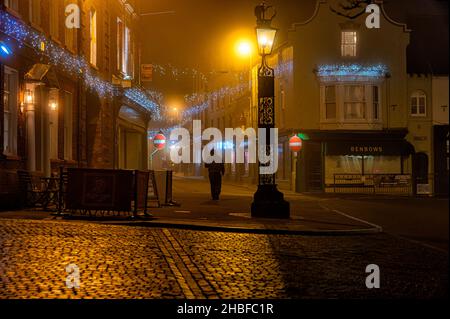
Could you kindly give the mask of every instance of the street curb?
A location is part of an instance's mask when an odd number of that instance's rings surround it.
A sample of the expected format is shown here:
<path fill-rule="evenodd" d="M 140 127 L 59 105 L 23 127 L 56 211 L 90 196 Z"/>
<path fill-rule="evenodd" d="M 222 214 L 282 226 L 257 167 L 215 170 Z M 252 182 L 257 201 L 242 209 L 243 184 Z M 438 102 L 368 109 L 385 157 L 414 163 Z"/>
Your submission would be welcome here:
<path fill-rule="evenodd" d="M 209 225 L 189 224 L 181 223 L 159 222 L 144 222 L 140 221 L 137 222 L 101 223 L 104 224 L 121 226 L 138 227 L 161 228 L 167 228 L 200 231 L 211 231 L 235 233 L 263 234 L 272 235 L 287 235 L 310 236 L 350 236 L 369 235 L 378 234 L 383 232 L 381 229 L 373 227 L 374 228 L 342 230 L 318 230 L 314 229 L 308 230 L 271 229 L 265 228 L 251 228 L 231 226 L 217 226 Z"/>

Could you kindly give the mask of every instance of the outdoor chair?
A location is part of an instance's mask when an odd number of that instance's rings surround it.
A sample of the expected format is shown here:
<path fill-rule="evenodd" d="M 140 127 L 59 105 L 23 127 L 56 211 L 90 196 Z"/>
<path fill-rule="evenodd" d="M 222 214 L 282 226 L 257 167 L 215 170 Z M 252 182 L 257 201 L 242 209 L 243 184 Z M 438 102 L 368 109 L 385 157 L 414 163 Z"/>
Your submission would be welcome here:
<path fill-rule="evenodd" d="M 44 208 L 48 205 L 48 198 L 46 190 L 43 187 L 42 183 L 37 183 L 29 171 L 20 170 L 17 172 L 18 176 L 21 193 L 25 196 L 25 205 L 28 207 L 35 207 L 40 206 Z"/>

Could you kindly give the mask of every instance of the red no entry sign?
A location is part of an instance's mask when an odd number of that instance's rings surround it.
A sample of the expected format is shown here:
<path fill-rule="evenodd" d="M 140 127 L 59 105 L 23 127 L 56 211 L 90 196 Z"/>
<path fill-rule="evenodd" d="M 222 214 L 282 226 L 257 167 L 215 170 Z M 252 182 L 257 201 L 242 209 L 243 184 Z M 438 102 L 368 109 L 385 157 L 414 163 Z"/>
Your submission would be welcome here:
<path fill-rule="evenodd" d="M 293 136 L 289 141 L 289 146 L 292 152 L 297 152 L 301 151 L 303 144 L 303 143 L 302 139 L 297 136 Z"/>
<path fill-rule="evenodd" d="M 165 148 L 166 142 L 166 137 L 162 134 L 158 134 L 154 137 L 153 142 L 156 149 L 161 150 Z"/>

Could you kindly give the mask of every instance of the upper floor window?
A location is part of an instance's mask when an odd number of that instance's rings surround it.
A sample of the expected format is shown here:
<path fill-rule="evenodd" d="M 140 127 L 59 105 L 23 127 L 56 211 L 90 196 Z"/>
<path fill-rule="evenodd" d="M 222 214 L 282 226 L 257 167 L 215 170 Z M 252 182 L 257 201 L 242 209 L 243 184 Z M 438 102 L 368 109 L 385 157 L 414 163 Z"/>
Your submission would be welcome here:
<path fill-rule="evenodd" d="M 90 63 L 95 66 L 97 65 L 97 14 L 95 10 L 96 9 L 91 9 L 90 14 Z"/>
<path fill-rule="evenodd" d="M 412 94 L 411 99 L 411 115 L 414 116 L 426 116 L 426 96 L 424 92 L 420 91 L 417 91 Z"/>
<path fill-rule="evenodd" d="M 3 97 L 4 101 L 4 125 L 3 129 L 4 147 L 3 153 L 6 155 L 16 155 L 17 146 L 17 116 L 18 96 L 19 92 L 18 85 L 18 76 L 17 71 L 6 67 L 4 67 L 4 78 L 3 89 L 4 93 Z"/>
<path fill-rule="evenodd" d="M 76 44 L 77 36 L 77 30 L 76 28 L 72 28 L 64 27 L 64 40 L 66 47 L 70 50 L 75 51 L 77 46 Z M 64 8 L 72 4 L 74 4 L 74 0 L 65 0 L 64 3 Z"/>
<path fill-rule="evenodd" d="M 29 3 L 29 16 L 30 22 L 36 25 L 40 25 L 41 21 L 41 0 L 30 0 Z"/>
<path fill-rule="evenodd" d="M 59 18 L 60 16 L 59 1 L 52 1 L 52 5 L 50 7 L 50 34 L 53 38 L 58 39 L 59 37 Z"/>
<path fill-rule="evenodd" d="M 356 57 L 357 53 L 357 45 L 358 39 L 357 32 L 355 31 L 342 31 L 341 34 L 341 55 L 344 57 Z"/>
<path fill-rule="evenodd" d="M 17 12 L 18 10 L 19 4 L 19 0 L 5 0 L 4 3 L 6 7 Z"/>
<path fill-rule="evenodd" d="M 366 119 L 366 112 L 365 85 L 349 85 L 344 88 L 345 92 L 344 97 L 344 113 L 345 119 Z"/>
<path fill-rule="evenodd" d="M 128 77 L 133 77 L 133 50 L 132 41 L 131 30 L 119 17 L 117 20 L 117 62 L 118 62 L 117 66 L 119 71 Z"/>
<path fill-rule="evenodd" d="M 357 124 L 370 123 L 379 123 L 381 119 L 381 107 L 380 88 L 379 84 L 360 83 L 356 82 L 353 84 L 329 83 L 323 84 L 320 90 L 321 98 L 321 121 L 328 123 L 328 124 L 340 122 L 350 124 L 359 123 Z"/>

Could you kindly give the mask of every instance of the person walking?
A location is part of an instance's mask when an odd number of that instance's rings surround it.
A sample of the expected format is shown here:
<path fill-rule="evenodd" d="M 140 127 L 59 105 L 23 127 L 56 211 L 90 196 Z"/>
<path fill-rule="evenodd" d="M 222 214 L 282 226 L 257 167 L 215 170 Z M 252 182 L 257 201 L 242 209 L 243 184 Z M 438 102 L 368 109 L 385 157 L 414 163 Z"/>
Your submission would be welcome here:
<path fill-rule="evenodd" d="M 220 163 L 213 162 L 209 164 L 205 164 L 205 167 L 208 169 L 209 173 L 209 177 L 211 188 L 211 193 L 212 199 L 216 201 L 220 199 L 219 198 L 221 191 L 222 181 L 222 177 L 225 173 L 225 165 L 222 163 Z"/>

